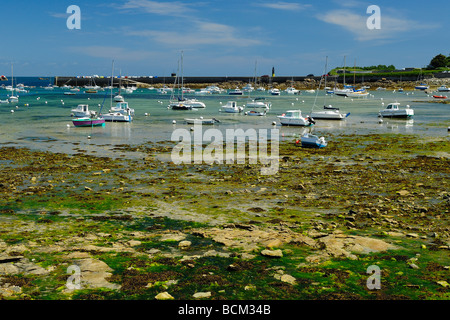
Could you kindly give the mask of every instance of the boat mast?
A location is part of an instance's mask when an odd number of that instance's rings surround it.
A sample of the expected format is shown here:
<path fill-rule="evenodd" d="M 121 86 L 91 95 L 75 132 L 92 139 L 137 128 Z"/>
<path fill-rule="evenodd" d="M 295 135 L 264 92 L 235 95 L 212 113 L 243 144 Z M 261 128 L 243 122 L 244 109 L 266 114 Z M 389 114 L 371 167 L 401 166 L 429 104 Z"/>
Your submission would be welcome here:
<path fill-rule="evenodd" d="M 111 107 L 112 109 L 113 93 L 113 82 L 114 76 L 113 78 L 114 68 L 114 60 L 112 60 L 112 65 L 111 80 L 111 94 L 110 101 L 111 99 L 110 105 L 111 103 Z"/>
<path fill-rule="evenodd" d="M 181 51 L 181 99 L 184 100 L 183 88 L 184 84 L 183 73 L 183 51 Z"/>

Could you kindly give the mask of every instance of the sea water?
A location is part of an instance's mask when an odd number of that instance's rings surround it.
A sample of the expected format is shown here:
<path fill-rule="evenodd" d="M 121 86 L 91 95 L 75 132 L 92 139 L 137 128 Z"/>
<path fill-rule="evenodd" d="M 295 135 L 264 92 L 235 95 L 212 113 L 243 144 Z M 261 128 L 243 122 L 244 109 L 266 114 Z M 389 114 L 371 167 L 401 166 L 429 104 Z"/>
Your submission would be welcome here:
<path fill-rule="evenodd" d="M 193 97 L 205 103 L 207 108 L 184 111 L 167 109 L 171 94 L 160 94 L 155 90 L 140 88 L 129 94 L 121 91 L 130 108 L 136 109 L 134 119 L 131 123 L 106 123 L 105 127 L 79 128 L 73 126 L 71 112 L 78 104 L 88 104 L 90 110 L 106 113 L 113 103 L 109 89 L 93 94 L 85 93 L 83 89 L 74 95 L 64 95 L 71 90 L 56 87 L 52 90 L 45 89 L 52 79 L 20 78 L 14 82 L 35 88 L 25 88 L 28 93 L 19 93 L 19 102 L 15 104 L 0 104 L 0 144 L 4 146 L 27 147 L 33 149 L 74 154 L 80 149 L 100 155 L 111 155 L 114 147 L 122 145 L 139 145 L 148 142 L 170 141 L 173 131 L 178 128 L 189 129 L 193 126 L 185 123 L 184 118 L 215 118 L 219 121 L 213 127 L 224 132 L 228 129 L 271 129 L 276 128 L 280 130 L 280 140 L 293 140 L 304 132 L 305 128 L 281 126 L 277 117 L 289 110 L 300 109 L 305 117 L 313 111 L 322 110 L 324 105 L 340 108 L 341 113 L 351 113 L 345 120 L 317 120 L 312 130 L 315 134 L 326 137 L 331 134 L 359 134 L 396 133 L 436 137 L 447 136 L 450 123 L 449 111 L 450 105 L 428 102 L 434 98 L 422 91 L 406 91 L 402 93 L 391 91 L 371 91 L 367 98 L 354 99 L 328 95 L 323 90 L 313 93 L 303 92 L 299 95 L 290 95 L 284 92 L 278 97 L 265 92 L 252 91 L 249 98 L 264 97 L 273 104 L 266 116 L 249 116 L 244 113 L 234 114 L 220 112 L 221 108 L 229 101 L 237 101 L 238 105 L 245 106 L 249 96 L 231 96 L 226 93 L 205 95 L 184 94 L 185 97 Z M 400 102 L 402 107 L 409 105 L 415 112 L 414 118 L 407 120 L 384 119 L 381 123 L 377 113 L 391 102 Z M 0 88 L 0 100 L 6 100 L 11 92 Z M 117 87 L 112 95 L 117 95 Z M 213 126 L 205 126 L 205 130 Z M 8 82 L 1 82 L 6 86 Z"/>

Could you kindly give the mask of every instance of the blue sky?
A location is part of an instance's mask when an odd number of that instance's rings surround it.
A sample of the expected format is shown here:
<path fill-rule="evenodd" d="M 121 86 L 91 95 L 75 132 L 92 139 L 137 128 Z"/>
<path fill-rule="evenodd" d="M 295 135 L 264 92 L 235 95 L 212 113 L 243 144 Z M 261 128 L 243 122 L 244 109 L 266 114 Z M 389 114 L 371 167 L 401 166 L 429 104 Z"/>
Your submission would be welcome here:
<path fill-rule="evenodd" d="M 0 53 L 0 74 L 10 75 L 12 61 L 16 76 L 28 76 L 111 75 L 111 60 L 115 60 L 115 74 L 165 76 L 177 71 L 181 51 L 184 51 L 184 76 L 253 76 L 256 68 L 258 75 L 270 74 L 273 65 L 277 76 L 323 74 L 326 55 L 330 67 L 342 66 L 346 55 L 347 66 L 362 65 L 394 64 L 397 68 L 426 66 L 437 53 L 450 54 L 449 0 L 370 1 L 356 0 L 297 1 L 291 0 L 211 0 L 176 1 L 156 0 L 113 0 L 105 1 L 69 0 L 16 1 L 2 0 L 0 14 L 2 25 L 2 43 Z M 381 30 L 369 30 L 365 24 L 370 15 L 366 12 L 369 5 L 378 5 L 381 10 Z M 81 29 L 69 30 L 65 24 L 70 15 L 66 12 L 69 5 L 78 5 L 81 10 Z"/>

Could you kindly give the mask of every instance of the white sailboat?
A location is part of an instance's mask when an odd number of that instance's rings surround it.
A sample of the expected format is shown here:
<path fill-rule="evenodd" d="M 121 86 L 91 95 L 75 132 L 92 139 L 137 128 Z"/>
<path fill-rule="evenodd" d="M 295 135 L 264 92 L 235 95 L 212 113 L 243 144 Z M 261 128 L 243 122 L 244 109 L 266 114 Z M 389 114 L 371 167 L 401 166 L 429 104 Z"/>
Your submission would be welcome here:
<path fill-rule="evenodd" d="M 181 96 L 178 96 L 176 100 L 174 94 L 175 90 L 173 90 L 169 104 L 169 108 L 173 110 L 190 110 L 198 108 L 205 108 L 206 106 L 204 103 L 196 99 L 192 98 L 188 99 L 184 97 L 183 90 L 178 90 L 181 91 Z M 181 53 L 181 87 L 182 89 L 184 83 L 183 74 L 183 50 Z M 177 85 L 177 81 L 179 81 L 177 76 L 175 80 L 175 86 Z"/>
<path fill-rule="evenodd" d="M 11 95 L 8 100 L 11 103 L 18 103 L 19 99 L 19 97 L 14 95 L 14 83 L 13 68 L 13 64 L 11 64 L 11 73 L 12 71 L 11 79 L 11 83 L 12 91 Z"/>
<path fill-rule="evenodd" d="M 314 107 L 317 101 L 314 102 L 313 107 L 311 113 L 311 117 L 314 119 L 335 120 L 342 120 L 349 116 L 350 114 L 351 113 L 345 114 L 341 113 L 339 109 L 340 108 L 335 108 L 330 105 L 328 106 L 325 105 L 327 95 L 326 97 L 326 94 L 324 100 L 324 106 L 323 110 L 319 111 L 314 111 Z M 325 71 L 325 76 L 327 73 L 327 69 L 328 57 L 326 58 Z M 324 76 L 320 80 L 318 93 L 320 91 L 320 87 Z M 326 86 L 326 76 L 325 78 L 325 88 Z M 316 101 L 317 100 L 317 94 L 316 96 Z"/>
<path fill-rule="evenodd" d="M 114 60 L 112 63 L 112 69 L 110 98 L 111 108 L 109 112 L 101 115 L 104 121 L 113 122 L 131 122 L 133 119 L 134 110 L 129 108 L 127 102 L 118 102 L 115 108 L 112 106 L 113 98 L 113 84 Z"/>

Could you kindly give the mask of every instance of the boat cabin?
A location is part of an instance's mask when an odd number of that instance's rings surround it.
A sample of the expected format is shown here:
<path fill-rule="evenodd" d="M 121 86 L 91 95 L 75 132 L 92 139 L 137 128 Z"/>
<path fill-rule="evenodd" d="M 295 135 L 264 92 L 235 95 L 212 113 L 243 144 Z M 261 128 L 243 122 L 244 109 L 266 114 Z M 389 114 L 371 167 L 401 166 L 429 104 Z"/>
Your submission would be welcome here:
<path fill-rule="evenodd" d="M 397 103 L 393 103 L 389 104 L 386 108 L 386 110 L 399 110 L 399 105 L 401 104 Z"/>
<path fill-rule="evenodd" d="M 284 115 L 284 117 L 289 118 L 302 118 L 301 110 L 291 110 L 287 111 Z"/>

